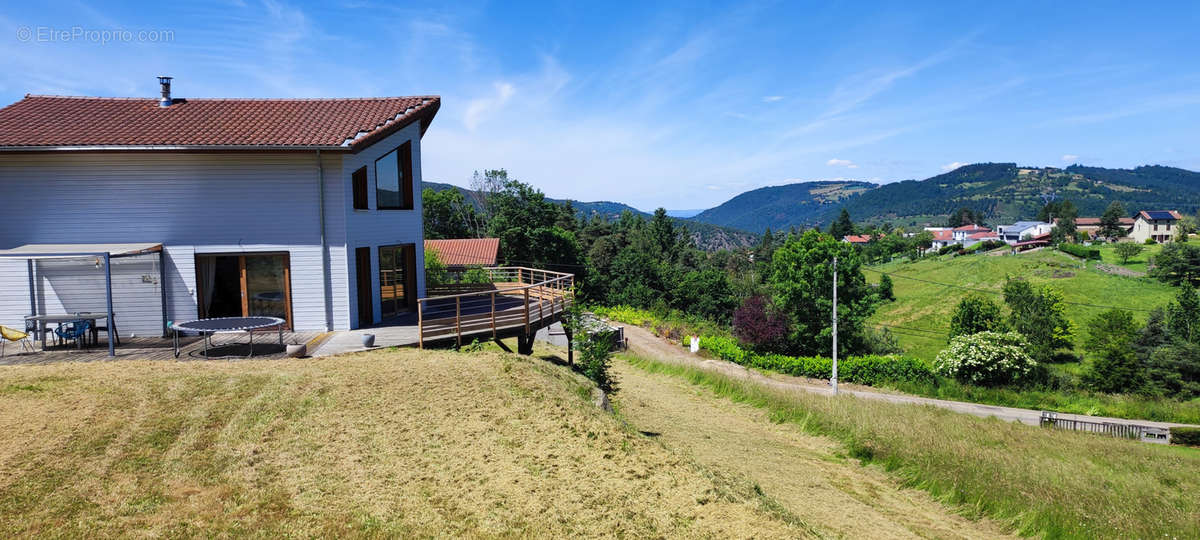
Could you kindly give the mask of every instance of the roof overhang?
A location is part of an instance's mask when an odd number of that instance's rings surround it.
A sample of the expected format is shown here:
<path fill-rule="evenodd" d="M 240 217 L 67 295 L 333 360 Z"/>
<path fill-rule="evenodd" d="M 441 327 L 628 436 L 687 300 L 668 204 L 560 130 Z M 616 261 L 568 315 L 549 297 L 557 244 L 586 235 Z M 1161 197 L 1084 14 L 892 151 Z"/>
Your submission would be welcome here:
<path fill-rule="evenodd" d="M 107 244 L 28 244 L 9 249 L 0 250 L 0 258 L 16 258 L 33 259 L 99 256 L 108 256 L 112 258 L 127 257 L 151 253 L 162 252 L 162 243 L 109 243 Z"/>

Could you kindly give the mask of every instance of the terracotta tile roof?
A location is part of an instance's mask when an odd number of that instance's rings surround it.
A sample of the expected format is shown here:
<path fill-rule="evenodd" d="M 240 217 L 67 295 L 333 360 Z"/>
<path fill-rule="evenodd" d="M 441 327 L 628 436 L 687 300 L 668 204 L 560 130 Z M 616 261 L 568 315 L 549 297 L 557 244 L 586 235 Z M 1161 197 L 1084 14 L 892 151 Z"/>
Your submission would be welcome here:
<path fill-rule="evenodd" d="M 872 241 L 871 235 L 848 235 L 843 237 L 843 241 L 850 243 L 868 243 Z"/>
<path fill-rule="evenodd" d="M 933 231 L 934 241 L 951 241 L 953 238 L 953 230 L 941 230 L 939 231 Z"/>
<path fill-rule="evenodd" d="M 999 238 L 998 234 L 989 230 L 985 231 L 976 233 L 970 235 L 966 238 L 976 240 L 988 238 Z"/>
<path fill-rule="evenodd" d="M 303 148 L 322 147 L 331 149 L 356 151 L 416 120 L 422 120 L 422 134 L 440 106 L 440 98 L 435 96 L 329 99 L 177 99 L 170 107 L 159 107 L 157 99 L 76 97 L 28 95 L 23 99 L 0 110 L 0 148 L 37 150 L 52 147 L 166 147 Z"/>
<path fill-rule="evenodd" d="M 955 231 L 970 231 L 974 232 L 985 231 L 991 230 L 985 227 L 973 224 L 966 225 L 962 226 L 952 229 Z"/>
<path fill-rule="evenodd" d="M 1076 226 L 1081 227 L 1101 226 L 1101 218 L 1095 217 L 1080 217 L 1075 219 Z M 1119 219 L 1119 223 L 1123 225 L 1133 225 L 1135 219 L 1131 218 L 1123 217 Z M 1055 218 L 1052 222 L 1057 226 L 1059 219 Z"/>
<path fill-rule="evenodd" d="M 436 251 L 441 262 L 448 266 L 466 266 L 479 265 L 486 266 L 495 265 L 497 261 L 499 238 L 481 238 L 477 239 L 448 239 L 424 240 L 424 249 Z"/>

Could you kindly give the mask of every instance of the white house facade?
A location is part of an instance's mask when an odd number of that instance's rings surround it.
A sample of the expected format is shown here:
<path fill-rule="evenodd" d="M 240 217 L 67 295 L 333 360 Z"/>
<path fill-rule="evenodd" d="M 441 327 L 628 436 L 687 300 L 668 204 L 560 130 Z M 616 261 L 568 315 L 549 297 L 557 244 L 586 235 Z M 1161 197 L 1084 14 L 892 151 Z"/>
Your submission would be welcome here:
<path fill-rule="evenodd" d="M 306 100 L 173 100 L 161 106 L 157 100 L 29 96 L 0 111 L 0 251 L 25 245 L 147 243 L 161 245 L 162 257 L 140 256 L 111 260 L 113 310 L 122 335 L 162 335 L 165 322 L 207 317 L 258 315 L 280 316 L 294 330 L 340 330 L 375 324 L 411 311 L 424 293 L 420 140 L 441 103 L 437 97 Z M 0 324 L 19 328 L 25 315 L 102 311 L 105 294 L 101 260 L 0 258 Z M 57 127 L 63 118 L 75 119 L 74 126 Z"/>
<path fill-rule="evenodd" d="M 1010 225 L 1001 225 L 996 228 L 996 233 L 999 237 L 999 239 L 1011 245 L 1021 242 L 1023 238 L 1027 237 L 1034 238 L 1050 233 L 1053 227 L 1051 223 L 1036 221 L 1019 221 Z"/>
<path fill-rule="evenodd" d="M 1172 242 L 1179 230 L 1178 221 L 1182 216 L 1176 211 L 1141 211 L 1134 219 L 1133 225 L 1129 235 L 1132 240 L 1139 243 L 1152 239 L 1160 243 Z"/>

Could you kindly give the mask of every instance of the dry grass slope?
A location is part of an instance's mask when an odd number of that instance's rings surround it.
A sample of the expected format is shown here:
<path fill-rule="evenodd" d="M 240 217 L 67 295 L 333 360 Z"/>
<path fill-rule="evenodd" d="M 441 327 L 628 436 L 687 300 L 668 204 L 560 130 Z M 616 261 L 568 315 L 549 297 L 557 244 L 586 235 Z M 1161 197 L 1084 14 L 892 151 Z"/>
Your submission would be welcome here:
<path fill-rule="evenodd" d="M 172 363 L 125 362 L 0 368 L 0 530 L 1 536 L 409 536 L 534 537 L 607 536 L 804 537 L 810 529 L 744 482 L 711 471 L 626 428 L 585 401 L 588 386 L 568 370 L 498 352 L 475 355 L 404 350 L 361 354 L 324 360 Z"/>

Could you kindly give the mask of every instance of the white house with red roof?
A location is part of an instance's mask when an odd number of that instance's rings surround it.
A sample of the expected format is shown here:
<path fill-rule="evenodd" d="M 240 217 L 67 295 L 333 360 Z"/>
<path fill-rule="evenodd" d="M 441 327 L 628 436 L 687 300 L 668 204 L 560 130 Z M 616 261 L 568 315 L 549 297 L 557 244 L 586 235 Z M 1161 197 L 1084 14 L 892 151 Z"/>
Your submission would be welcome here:
<path fill-rule="evenodd" d="M 172 97 L 169 78 L 161 78 L 162 98 L 109 98 L 30 95 L 0 110 L 0 252 L 64 251 L 63 246 L 132 246 L 161 256 L 110 260 L 113 310 L 122 334 L 161 335 L 167 322 L 207 317 L 266 315 L 282 317 L 295 330 L 350 329 L 384 321 L 414 309 L 424 291 L 421 189 L 421 139 L 441 105 L 438 96 L 326 99 L 208 99 Z M 93 264 L 67 266 L 52 258 L 25 260 L 0 257 L 0 324 L 19 327 L 25 315 L 102 310 L 105 294 L 101 257 Z"/>
<path fill-rule="evenodd" d="M 1178 211 L 1145 210 L 1139 212 L 1135 219 L 1129 235 L 1132 240 L 1138 242 L 1144 242 L 1148 239 L 1152 239 L 1160 243 L 1172 242 L 1178 233 L 1178 222 L 1182 217 Z"/>

